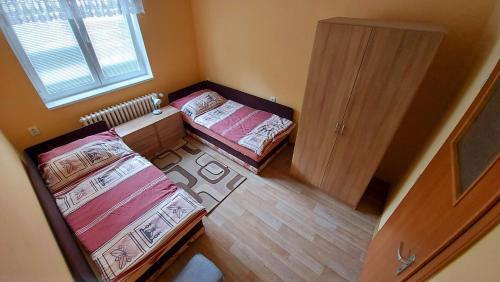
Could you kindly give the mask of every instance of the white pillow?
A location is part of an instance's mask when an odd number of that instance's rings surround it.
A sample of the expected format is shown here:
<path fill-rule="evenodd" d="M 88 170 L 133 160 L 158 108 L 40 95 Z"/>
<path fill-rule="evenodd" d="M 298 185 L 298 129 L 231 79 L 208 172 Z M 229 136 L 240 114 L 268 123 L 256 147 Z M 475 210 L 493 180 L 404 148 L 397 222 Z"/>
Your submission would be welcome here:
<path fill-rule="evenodd" d="M 226 99 L 221 96 L 217 93 L 212 91 L 207 91 L 196 97 L 191 100 L 181 107 L 181 111 L 185 113 L 188 116 L 193 119 L 200 115 L 213 109 L 225 103 Z"/>

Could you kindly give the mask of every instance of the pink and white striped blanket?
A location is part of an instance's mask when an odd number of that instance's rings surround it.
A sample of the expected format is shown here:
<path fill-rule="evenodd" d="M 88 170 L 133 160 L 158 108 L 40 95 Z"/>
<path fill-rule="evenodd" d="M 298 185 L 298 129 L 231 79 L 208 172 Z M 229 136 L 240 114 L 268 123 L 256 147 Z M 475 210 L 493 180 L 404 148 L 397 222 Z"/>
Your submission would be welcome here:
<path fill-rule="evenodd" d="M 194 122 L 237 144 L 249 149 L 258 155 L 262 155 L 266 147 L 276 138 L 282 134 L 289 133 L 293 127 L 293 122 L 285 118 L 280 117 L 271 113 L 254 109 L 231 100 L 227 100 L 225 103 L 209 111 L 194 118 Z M 171 105 L 181 110 L 184 105 L 193 99 L 199 99 L 199 91 L 171 103 Z"/>
<path fill-rule="evenodd" d="M 52 194 L 58 206 L 70 227 L 101 272 L 102 279 L 106 281 L 116 281 L 125 279 L 136 270 L 155 259 L 174 244 L 206 214 L 204 208 L 182 189 L 178 189 L 174 183 L 166 177 L 164 173 L 155 167 L 148 160 L 130 151 L 108 164 L 89 171 L 87 175 L 69 181 Z M 113 138 L 114 132 L 108 132 L 95 137 L 79 140 L 54 150 L 41 156 L 43 171 L 59 162 L 69 159 L 72 165 L 65 167 L 65 174 L 70 175 L 89 166 L 88 159 L 84 159 L 83 152 L 88 152 L 89 146 L 95 149 L 95 140 L 104 146 L 122 142 L 121 140 Z M 81 160 L 80 164 L 75 160 Z"/>
<path fill-rule="evenodd" d="M 276 137 L 290 128 L 294 124 L 289 120 L 264 111 L 254 109 L 231 100 L 229 100 L 222 105 L 195 118 L 194 122 L 205 127 L 226 138 L 231 141 L 249 149 L 260 155 L 261 155 L 267 145 L 273 141 Z"/>

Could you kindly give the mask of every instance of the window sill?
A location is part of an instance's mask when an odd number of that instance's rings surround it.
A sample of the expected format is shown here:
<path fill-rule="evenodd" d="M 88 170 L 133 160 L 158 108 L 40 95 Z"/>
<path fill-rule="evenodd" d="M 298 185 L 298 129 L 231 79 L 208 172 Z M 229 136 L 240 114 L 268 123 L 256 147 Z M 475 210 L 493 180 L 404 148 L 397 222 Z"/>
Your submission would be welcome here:
<path fill-rule="evenodd" d="M 120 82 L 105 86 L 92 90 L 73 95 L 69 97 L 62 98 L 49 102 L 45 102 L 46 107 L 51 110 L 54 109 L 69 105 L 111 92 L 128 87 L 148 81 L 153 79 L 153 74 L 147 74 L 142 76 L 130 79 Z"/>

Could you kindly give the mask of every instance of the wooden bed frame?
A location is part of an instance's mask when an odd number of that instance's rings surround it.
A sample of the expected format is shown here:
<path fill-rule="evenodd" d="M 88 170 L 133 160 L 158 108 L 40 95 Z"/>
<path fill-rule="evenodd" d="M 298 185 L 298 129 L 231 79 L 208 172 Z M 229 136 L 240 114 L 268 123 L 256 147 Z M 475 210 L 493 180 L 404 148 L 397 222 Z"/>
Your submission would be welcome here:
<path fill-rule="evenodd" d="M 60 212 L 54 199 L 45 184 L 43 179 L 38 170 L 38 155 L 42 153 L 84 137 L 102 132 L 108 130 L 106 123 L 102 121 L 97 123 L 81 128 L 50 140 L 31 147 L 24 150 L 23 155 L 23 160 L 29 177 L 36 194 L 56 240 L 62 252 L 68 266 L 73 276 L 76 281 L 95 281 L 99 279 L 93 271 L 87 260 L 84 252 L 80 247 L 76 238 Z M 140 281 L 146 281 L 178 252 L 183 250 L 185 245 L 189 245 L 191 237 L 199 235 L 204 229 L 201 221 L 192 229 L 170 249 L 152 266 L 137 280 Z"/>
<path fill-rule="evenodd" d="M 225 98 L 232 100 L 255 109 L 266 111 L 288 119 L 293 121 L 293 109 L 283 105 L 228 87 L 209 81 L 203 81 L 168 94 L 169 102 L 177 100 L 199 90 L 208 89 L 213 90 Z M 184 122 L 186 129 L 190 132 L 196 134 L 195 138 L 201 138 L 200 142 L 206 141 L 221 149 L 230 155 L 241 161 L 254 167 L 259 171 L 269 162 L 271 158 L 277 154 L 289 141 L 289 137 L 286 138 L 262 159 L 258 162 L 234 149 L 217 139 L 212 137 Z"/>

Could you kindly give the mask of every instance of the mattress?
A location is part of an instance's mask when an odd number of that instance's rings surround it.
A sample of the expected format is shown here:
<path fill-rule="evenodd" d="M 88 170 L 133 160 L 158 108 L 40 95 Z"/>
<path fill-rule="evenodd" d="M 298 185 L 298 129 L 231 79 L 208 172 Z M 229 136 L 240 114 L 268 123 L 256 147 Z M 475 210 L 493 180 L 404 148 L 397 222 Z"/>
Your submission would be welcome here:
<path fill-rule="evenodd" d="M 144 265 L 150 264 L 176 243 L 186 233 L 202 219 L 206 212 L 199 203 L 183 190 L 179 188 L 158 169 L 147 160 L 131 150 L 112 132 L 106 132 L 76 141 L 39 156 L 40 168 L 48 186 L 53 188 L 53 196 L 62 214 L 81 245 L 98 268 L 104 281 L 118 281 L 126 279 Z M 82 172 L 86 172 L 76 178 L 72 176 Z M 62 182 L 65 185 L 54 185 Z"/>

